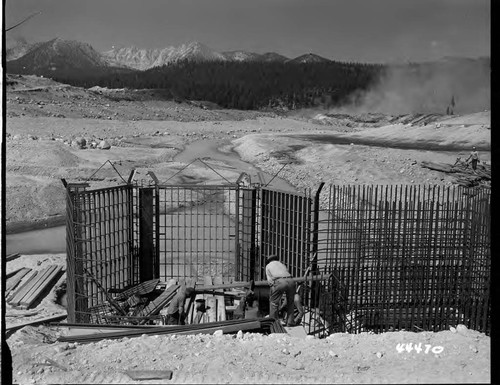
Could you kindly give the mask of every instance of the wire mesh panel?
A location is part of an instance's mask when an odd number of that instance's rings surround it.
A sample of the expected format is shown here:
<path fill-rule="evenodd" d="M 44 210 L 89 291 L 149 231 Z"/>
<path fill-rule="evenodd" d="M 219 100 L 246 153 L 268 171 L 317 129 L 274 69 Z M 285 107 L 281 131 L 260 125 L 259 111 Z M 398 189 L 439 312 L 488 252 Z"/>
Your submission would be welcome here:
<path fill-rule="evenodd" d="M 188 186 L 184 185 L 178 186 L 157 186 L 157 201 L 159 213 L 159 219 L 157 225 L 157 243 L 159 258 L 159 277 L 162 279 L 192 277 L 201 280 L 205 276 L 220 276 L 224 278 L 236 277 L 237 273 L 236 268 L 239 245 L 239 236 L 240 208 L 238 185 L 208 186 Z"/>
<path fill-rule="evenodd" d="M 397 329 L 416 330 L 440 330 L 461 322 L 478 330 L 487 331 L 489 322 L 490 244 L 489 218 L 490 214 L 490 190 L 478 190 L 473 193 L 460 187 L 426 186 L 331 186 L 328 199 L 328 208 L 322 216 L 324 220 L 320 252 L 325 270 L 334 274 L 343 285 L 348 302 L 344 317 L 346 321 L 345 327 L 357 326 L 354 331 L 359 331 L 363 327 L 378 331 Z"/>
<path fill-rule="evenodd" d="M 310 261 L 311 222 L 312 200 L 308 195 L 285 192 L 266 189 L 261 189 L 261 217 L 260 256 L 257 269 L 260 273 L 260 278 L 265 279 L 265 255 L 277 254 L 279 258 L 288 268 L 290 273 L 296 277 L 303 275 Z"/>
<path fill-rule="evenodd" d="M 113 291 L 118 291 L 137 282 L 138 277 L 134 274 L 132 212 L 131 208 L 132 196 L 132 190 L 130 186 L 120 186 L 112 188 L 108 188 L 90 191 L 74 191 L 68 193 L 68 224 L 67 228 L 68 282 L 68 307 L 73 307 L 70 318 L 74 318 L 70 322 L 90 322 L 91 310 L 102 304 L 106 299 L 106 293 Z"/>

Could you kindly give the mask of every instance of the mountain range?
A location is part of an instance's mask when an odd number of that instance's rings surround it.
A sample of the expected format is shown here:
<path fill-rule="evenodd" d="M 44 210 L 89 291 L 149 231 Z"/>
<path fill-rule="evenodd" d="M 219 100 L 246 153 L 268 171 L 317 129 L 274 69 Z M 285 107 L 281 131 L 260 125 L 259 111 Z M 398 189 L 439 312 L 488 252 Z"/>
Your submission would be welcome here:
<path fill-rule="evenodd" d="M 136 47 L 115 48 L 104 52 L 99 52 L 86 43 L 56 38 L 47 42 L 29 44 L 23 40 L 9 43 L 6 50 L 7 67 L 8 71 L 27 73 L 39 73 L 61 71 L 73 69 L 81 70 L 113 68 L 135 70 L 145 70 L 186 60 L 191 61 L 218 61 L 241 62 L 247 61 L 312 63 L 317 62 L 330 62 L 330 60 L 311 53 L 291 59 L 277 53 L 272 52 L 261 54 L 243 51 L 218 52 L 199 42 L 193 42 L 176 47 L 172 46 L 161 49 L 143 49 Z"/>

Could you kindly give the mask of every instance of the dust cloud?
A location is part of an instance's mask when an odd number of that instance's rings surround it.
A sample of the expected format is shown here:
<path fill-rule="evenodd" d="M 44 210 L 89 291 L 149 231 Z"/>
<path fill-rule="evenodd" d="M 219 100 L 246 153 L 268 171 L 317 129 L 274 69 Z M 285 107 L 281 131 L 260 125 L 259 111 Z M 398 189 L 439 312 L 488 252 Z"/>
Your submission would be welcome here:
<path fill-rule="evenodd" d="M 336 113 L 356 114 L 363 113 L 380 113 L 394 115 L 423 113 L 428 114 L 432 113 L 443 114 L 451 113 L 456 114 L 465 114 L 489 110 L 491 101 L 490 80 L 490 58 L 467 59 L 463 58 L 448 58 L 437 62 L 392 66 L 388 66 L 379 78 L 369 90 L 351 95 L 348 102 L 341 107 L 329 112 Z"/>

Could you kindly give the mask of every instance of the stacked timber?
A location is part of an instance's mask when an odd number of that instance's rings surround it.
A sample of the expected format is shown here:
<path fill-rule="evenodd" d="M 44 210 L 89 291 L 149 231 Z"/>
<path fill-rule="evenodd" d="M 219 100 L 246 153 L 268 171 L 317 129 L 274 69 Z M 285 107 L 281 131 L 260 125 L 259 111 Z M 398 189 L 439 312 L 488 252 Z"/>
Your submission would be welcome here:
<path fill-rule="evenodd" d="M 236 282 L 231 278 L 224 280 L 219 276 L 206 276 L 202 283 L 197 284 L 194 305 L 189 307 L 186 320 L 186 324 L 200 324 L 225 321 L 240 318 L 245 318 L 246 298 L 251 291 L 250 289 L 249 282 Z M 242 310 L 238 313 L 238 309 Z"/>
<path fill-rule="evenodd" d="M 7 279 L 6 286 L 6 301 L 11 305 L 23 309 L 29 309 L 46 295 L 53 287 L 63 272 L 63 266 L 57 265 L 51 265 L 44 269 L 39 271 L 33 271 L 28 268 L 22 268 Z"/>
<path fill-rule="evenodd" d="M 29 273 L 32 269 L 30 268 L 22 268 L 6 276 L 6 290 L 5 294 L 7 295 L 10 294 L 11 290 L 14 290 L 21 281 L 25 275 Z"/>

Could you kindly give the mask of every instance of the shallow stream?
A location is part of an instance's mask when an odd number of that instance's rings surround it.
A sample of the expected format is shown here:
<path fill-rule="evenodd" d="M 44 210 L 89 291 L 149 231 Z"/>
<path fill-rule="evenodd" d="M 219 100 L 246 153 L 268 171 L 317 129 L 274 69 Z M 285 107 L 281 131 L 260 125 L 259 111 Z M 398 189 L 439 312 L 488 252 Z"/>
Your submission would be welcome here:
<path fill-rule="evenodd" d="M 236 152 L 232 151 L 229 145 L 221 148 L 220 141 L 214 140 L 200 140 L 187 145 L 184 150 L 175 156 L 174 160 L 188 164 L 199 158 L 204 162 L 215 169 L 225 168 L 232 169 L 238 174 L 244 172 L 250 175 L 252 182 L 261 182 L 265 184 L 269 183 L 269 187 L 284 191 L 296 191 L 294 187 L 284 180 L 262 172 L 251 164 L 241 160 Z M 57 254 L 66 252 L 65 226 L 58 226 L 48 228 L 15 233 L 6 235 L 6 254 L 17 253 L 28 255 L 33 254 Z M 203 165 L 197 164 L 198 168 Z"/>

